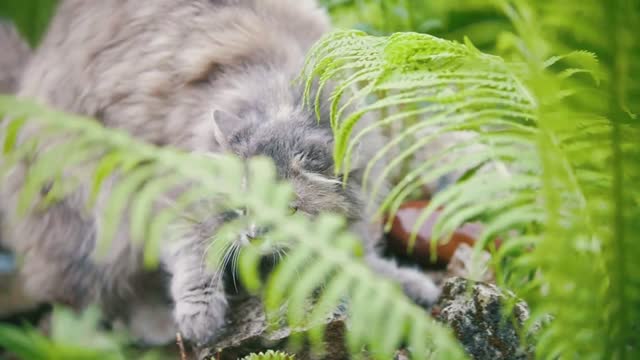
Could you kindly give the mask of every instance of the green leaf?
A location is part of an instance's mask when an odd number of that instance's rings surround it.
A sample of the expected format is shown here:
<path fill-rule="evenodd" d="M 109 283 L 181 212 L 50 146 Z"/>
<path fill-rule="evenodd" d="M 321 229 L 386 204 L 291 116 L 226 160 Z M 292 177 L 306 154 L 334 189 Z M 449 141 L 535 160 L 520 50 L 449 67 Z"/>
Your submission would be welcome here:
<path fill-rule="evenodd" d="M 18 29 L 22 36 L 26 38 L 31 46 L 34 47 L 38 44 L 49 24 L 51 18 L 55 11 L 58 0 L 3 0 L 0 4 L 0 16 L 12 20 Z"/>

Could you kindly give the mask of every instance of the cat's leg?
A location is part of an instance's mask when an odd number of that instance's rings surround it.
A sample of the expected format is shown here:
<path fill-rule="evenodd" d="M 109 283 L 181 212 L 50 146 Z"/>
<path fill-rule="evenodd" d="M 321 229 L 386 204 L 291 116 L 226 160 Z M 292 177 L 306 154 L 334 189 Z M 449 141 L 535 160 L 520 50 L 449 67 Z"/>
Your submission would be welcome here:
<path fill-rule="evenodd" d="M 173 243 L 163 255 L 163 262 L 172 277 L 170 287 L 171 296 L 175 304 L 174 317 L 180 332 L 185 338 L 199 345 L 210 344 L 218 338 L 224 327 L 228 304 L 223 284 L 222 273 L 210 270 L 206 265 L 206 247 L 200 242 L 194 239 L 184 239 L 178 242 Z"/>
<path fill-rule="evenodd" d="M 384 258 L 374 252 L 366 255 L 365 260 L 372 270 L 381 275 L 401 285 L 406 295 L 419 305 L 428 307 L 434 304 L 440 295 L 441 291 L 437 285 L 433 281 L 433 280 L 419 270 L 407 267 L 400 267 L 393 260 Z"/>
<path fill-rule="evenodd" d="M 399 266 L 394 260 L 385 258 L 380 255 L 380 248 L 384 240 L 381 225 L 362 221 L 352 225 L 351 230 L 360 236 L 365 249 L 365 260 L 369 267 L 375 272 L 401 285 L 406 295 L 419 305 L 427 307 L 433 305 L 437 300 L 441 292 L 440 288 L 425 274 L 417 269 Z"/>

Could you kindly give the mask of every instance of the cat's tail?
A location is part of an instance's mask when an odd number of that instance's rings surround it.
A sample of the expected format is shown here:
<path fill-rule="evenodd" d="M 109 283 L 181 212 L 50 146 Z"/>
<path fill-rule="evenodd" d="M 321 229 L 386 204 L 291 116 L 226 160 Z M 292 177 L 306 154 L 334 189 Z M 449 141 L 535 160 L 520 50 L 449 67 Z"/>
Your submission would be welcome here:
<path fill-rule="evenodd" d="M 20 79 L 27 63 L 31 57 L 31 51 L 29 46 L 22 38 L 13 24 L 7 20 L 0 18 L 0 94 L 13 94 L 17 92 Z M 3 236 L 2 219 L 3 221 L 2 207 L 0 206 L 0 257 L 2 254 Z M 0 183 L 0 205 L 3 202 L 2 197 L 2 183 Z M 0 258 L 0 269 L 2 269 L 2 258 Z M 0 158 L 0 164 L 2 163 Z"/>
<path fill-rule="evenodd" d="M 13 24 L 0 18 L 0 94 L 14 94 L 18 89 L 18 84 L 26 64 L 31 56 L 31 50 L 27 43 L 21 38 Z M 2 239 L 4 234 L 2 206 L 0 206 L 0 318 L 35 307 L 35 303 L 26 294 L 21 287 L 22 279 L 18 276 L 15 258 L 6 248 L 6 239 Z M 0 205 L 2 204 L 2 189 L 0 189 Z M 2 187 L 2 179 L 0 179 L 0 188 Z"/>
<path fill-rule="evenodd" d="M 12 94 L 17 91 L 18 83 L 27 62 L 31 56 L 31 51 L 28 45 L 21 37 L 12 23 L 4 19 L 0 19 L 0 94 Z M 3 242 L 2 235 L 2 209 L 0 209 L 0 252 L 2 251 L 1 247 Z M 2 190 L 0 187 L 0 202 L 2 202 Z M 2 263 L 0 263 L 0 268 L 2 268 Z"/>
<path fill-rule="evenodd" d="M 31 56 L 31 51 L 29 46 L 21 37 L 12 23 L 5 20 L 0 19 L 0 94 L 11 94 L 16 92 L 19 80 L 26 65 Z"/>

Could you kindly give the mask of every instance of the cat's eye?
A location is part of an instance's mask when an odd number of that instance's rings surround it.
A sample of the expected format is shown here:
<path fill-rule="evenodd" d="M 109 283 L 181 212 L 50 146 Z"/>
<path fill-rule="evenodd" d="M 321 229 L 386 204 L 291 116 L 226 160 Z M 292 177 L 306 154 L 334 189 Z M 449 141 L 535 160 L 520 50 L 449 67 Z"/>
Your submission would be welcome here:
<path fill-rule="evenodd" d="M 288 212 L 289 215 L 293 215 L 298 211 L 298 207 L 294 205 L 293 205 L 289 207 Z"/>

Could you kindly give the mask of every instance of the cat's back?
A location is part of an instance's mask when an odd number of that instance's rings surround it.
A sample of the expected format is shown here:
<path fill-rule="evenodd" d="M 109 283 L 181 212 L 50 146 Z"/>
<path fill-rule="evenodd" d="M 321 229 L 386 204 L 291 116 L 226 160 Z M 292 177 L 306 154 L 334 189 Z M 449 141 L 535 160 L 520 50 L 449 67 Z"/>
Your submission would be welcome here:
<path fill-rule="evenodd" d="M 299 62 L 311 45 L 328 29 L 329 23 L 326 15 L 313 0 L 158 0 L 150 1 L 128 0 L 63 0 L 46 36 L 26 70 L 20 86 L 19 95 L 34 97 L 59 109 L 96 117 L 108 126 L 122 128 L 136 136 L 160 145 L 171 144 L 180 146 L 189 142 L 189 130 L 197 122 L 207 101 L 207 87 L 212 87 L 220 74 L 258 63 L 276 67 Z"/>

